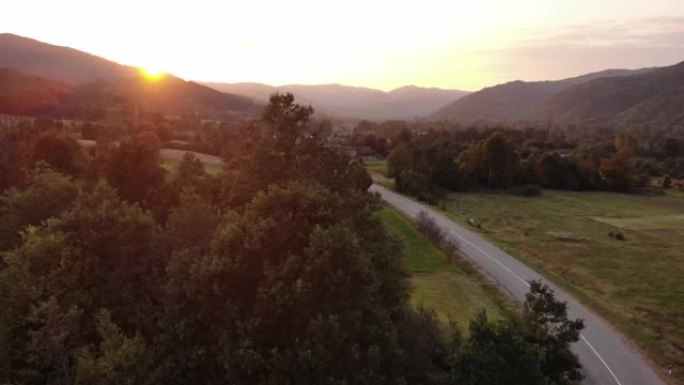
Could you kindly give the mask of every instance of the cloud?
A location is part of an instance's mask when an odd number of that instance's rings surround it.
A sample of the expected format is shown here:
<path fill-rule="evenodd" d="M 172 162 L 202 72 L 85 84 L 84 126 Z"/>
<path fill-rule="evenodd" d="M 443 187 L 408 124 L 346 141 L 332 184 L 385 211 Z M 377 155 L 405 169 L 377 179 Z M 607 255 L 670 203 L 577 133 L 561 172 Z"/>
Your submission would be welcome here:
<path fill-rule="evenodd" d="M 607 20 L 561 27 L 551 30 L 539 30 L 527 29 L 522 32 L 523 37 L 517 45 L 524 46 L 565 46 L 569 45 L 584 46 L 617 46 L 621 45 L 642 46 L 684 47 L 684 17 L 656 17 L 658 18 L 617 20 Z"/>
<path fill-rule="evenodd" d="M 481 71 L 489 73 L 497 83 L 518 79 L 525 80 L 550 80 L 570 77 L 611 68 L 625 68 L 630 69 L 670 65 L 684 61 L 684 17 L 661 17 L 657 18 L 624 20 L 616 21 L 611 20 L 546 29 L 527 29 L 520 32 L 518 41 L 506 47 L 479 51 L 482 65 Z"/>

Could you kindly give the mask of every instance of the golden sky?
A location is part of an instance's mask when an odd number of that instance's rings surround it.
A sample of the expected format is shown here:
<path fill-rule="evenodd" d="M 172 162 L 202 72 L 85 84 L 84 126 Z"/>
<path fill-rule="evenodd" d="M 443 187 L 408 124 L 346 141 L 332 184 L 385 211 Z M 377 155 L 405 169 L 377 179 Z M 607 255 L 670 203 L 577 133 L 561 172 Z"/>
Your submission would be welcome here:
<path fill-rule="evenodd" d="M 293 83 L 311 84 L 334 83 L 378 88 L 387 90 L 410 84 L 472 90 L 515 79 L 531 80 L 556 79 L 608 68 L 631 68 L 673 64 L 684 59 L 684 0 L 411 0 L 348 0 L 342 1 L 308 0 L 271 1 L 261 0 L 204 0 L 182 1 L 13 0 L 3 2 L 0 14 L 0 30 L 82 50 L 122 63 L 167 71 L 187 79 L 232 82 L 259 82 L 277 85 Z"/>

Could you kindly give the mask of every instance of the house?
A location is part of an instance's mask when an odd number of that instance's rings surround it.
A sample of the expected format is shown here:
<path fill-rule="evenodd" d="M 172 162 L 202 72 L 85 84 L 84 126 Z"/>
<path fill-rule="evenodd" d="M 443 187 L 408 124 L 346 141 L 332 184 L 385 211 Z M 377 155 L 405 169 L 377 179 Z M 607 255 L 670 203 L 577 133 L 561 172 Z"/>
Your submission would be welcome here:
<path fill-rule="evenodd" d="M 561 158 L 566 158 L 572 156 L 574 152 L 572 149 L 559 149 L 555 151 Z"/>
<path fill-rule="evenodd" d="M 672 187 L 684 190 L 684 179 L 681 179 L 677 180 L 673 180 L 672 183 Z"/>
<path fill-rule="evenodd" d="M 379 155 L 372 148 L 365 146 L 357 149 L 357 156 L 365 160 L 374 160 L 379 159 Z"/>

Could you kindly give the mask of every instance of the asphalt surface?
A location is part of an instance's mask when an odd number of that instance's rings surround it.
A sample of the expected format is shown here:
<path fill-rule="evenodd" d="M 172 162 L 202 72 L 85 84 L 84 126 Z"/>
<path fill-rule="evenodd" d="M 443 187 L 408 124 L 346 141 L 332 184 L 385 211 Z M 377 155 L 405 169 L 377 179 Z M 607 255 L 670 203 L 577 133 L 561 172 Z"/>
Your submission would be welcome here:
<path fill-rule="evenodd" d="M 459 243 L 461 253 L 483 271 L 486 275 L 520 302 L 524 301 L 529 288 L 528 281 L 541 280 L 549 285 L 555 292 L 556 298 L 567 303 L 569 317 L 574 319 L 579 318 L 584 320 L 585 326 L 580 340 L 572 346 L 573 351 L 577 354 L 583 367 L 585 378 L 581 383 L 591 385 L 664 385 L 664 383 L 649 366 L 641 355 L 633 349 L 603 320 L 565 292 L 539 274 L 479 235 L 465 228 L 428 206 L 421 204 L 378 185 L 373 185 L 369 190 L 379 193 L 382 199 L 411 218 L 415 218 L 422 211 L 426 212 L 447 234 Z"/>

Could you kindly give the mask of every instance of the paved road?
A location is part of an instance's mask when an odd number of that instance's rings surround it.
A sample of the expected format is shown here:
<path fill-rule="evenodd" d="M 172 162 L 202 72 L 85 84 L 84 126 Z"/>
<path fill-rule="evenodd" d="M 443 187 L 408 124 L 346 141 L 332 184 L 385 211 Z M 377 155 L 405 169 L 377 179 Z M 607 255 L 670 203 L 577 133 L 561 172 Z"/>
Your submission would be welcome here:
<path fill-rule="evenodd" d="M 579 357 L 584 369 L 585 379 L 582 384 L 595 385 L 665 385 L 647 364 L 641 355 L 629 347 L 618 334 L 599 317 L 550 282 L 545 280 L 536 272 L 474 232 L 468 230 L 427 206 L 414 201 L 378 185 L 373 185 L 370 190 L 379 193 L 383 200 L 414 219 L 421 211 L 425 211 L 448 235 L 459 242 L 461 252 L 481 269 L 501 287 L 507 291 L 518 301 L 524 301 L 531 280 L 543 280 L 554 290 L 558 299 L 567 302 L 569 317 L 584 319 L 586 327 L 582 333 L 580 341 L 572 346 L 573 350 Z"/>

